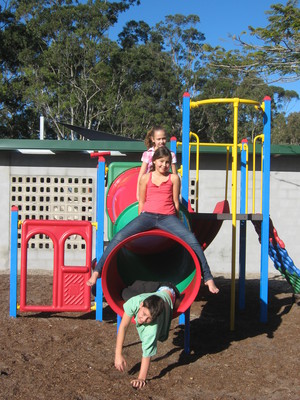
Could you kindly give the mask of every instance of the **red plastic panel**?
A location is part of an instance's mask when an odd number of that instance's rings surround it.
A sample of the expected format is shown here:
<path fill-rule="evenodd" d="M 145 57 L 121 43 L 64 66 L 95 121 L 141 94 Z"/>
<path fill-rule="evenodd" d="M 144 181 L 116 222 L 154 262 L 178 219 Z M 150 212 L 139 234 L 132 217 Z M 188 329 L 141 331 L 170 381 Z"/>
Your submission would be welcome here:
<path fill-rule="evenodd" d="M 92 226 L 90 222 L 86 221 L 38 220 L 26 220 L 22 225 L 21 250 L 21 269 L 20 292 L 20 311 L 50 312 L 65 312 L 70 311 L 85 312 L 90 310 L 90 288 L 85 283 L 90 277 L 92 254 Z M 52 305 L 26 305 L 27 271 L 27 246 L 31 237 L 41 234 L 48 236 L 52 240 L 54 249 L 53 260 L 53 292 Z M 75 266 L 68 266 L 64 265 L 64 252 L 66 239 L 73 235 L 79 235 L 86 241 L 86 260 L 85 265 Z"/>

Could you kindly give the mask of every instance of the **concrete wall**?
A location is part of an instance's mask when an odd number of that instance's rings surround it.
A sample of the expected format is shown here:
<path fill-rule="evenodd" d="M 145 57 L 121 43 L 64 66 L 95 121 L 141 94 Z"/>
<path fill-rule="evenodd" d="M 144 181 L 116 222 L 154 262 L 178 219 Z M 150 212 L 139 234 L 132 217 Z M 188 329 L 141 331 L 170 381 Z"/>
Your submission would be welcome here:
<path fill-rule="evenodd" d="M 300 268 L 300 249 L 298 245 L 300 230 L 300 222 L 298 217 L 300 210 L 300 168 L 299 157 L 271 157 L 270 193 L 270 216 L 279 236 L 285 243 L 287 251 L 297 267 Z M 223 162 L 221 156 L 209 156 L 210 160 L 207 160 L 208 156 L 202 158 L 200 175 L 199 212 L 212 212 L 217 202 L 224 198 L 225 176 L 225 170 L 220 166 Z M 230 274 L 231 266 L 232 232 L 232 221 L 224 221 L 219 233 L 205 252 L 212 271 L 219 274 Z M 253 224 L 249 221 L 247 225 L 247 251 L 246 255 L 247 273 L 256 275 L 260 273 L 260 254 L 261 248 Z M 253 177 L 250 171 L 249 176 L 249 183 L 248 212 L 252 214 L 252 183 Z M 256 188 L 255 197 L 255 212 L 259 213 L 261 205 L 260 190 Z M 237 226 L 237 237 L 236 270 L 238 276 L 239 242 L 239 220 Z M 278 274 L 270 259 L 269 264 L 270 275 Z M 256 187 L 260 187 L 260 172 L 255 172 Z M 239 197 L 239 189 L 240 175 L 238 171 L 238 183 L 237 212 L 240 208 Z M 228 199 L 231 204 L 231 176 L 228 185 Z M 256 168 L 260 167 L 259 160 L 256 160 Z M 250 161 L 249 171 L 253 169 Z"/>
<path fill-rule="evenodd" d="M 3 153 L 1 158 L 0 177 L 0 227 L 1 225 L 0 234 L 0 270 L 6 270 L 9 268 L 10 256 L 10 207 L 9 203 L 10 183 L 10 160 L 9 153 Z"/>
<path fill-rule="evenodd" d="M 0 203 L 0 221 L 2 229 L 0 231 L 0 271 L 8 271 L 10 255 L 10 184 L 12 175 L 22 175 L 27 176 L 33 174 L 38 175 L 75 176 L 91 176 L 96 179 L 96 160 L 91 160 L 87 153 L 59 153 L 55 155 L 25 155 L 12 151 L 10 152 L 1 152 L 0 171 L 0 188 L 1 192 Z M 270 215 L 281 239 L 285 242 L 287 250 L 299 269 L 300 251 L 298 236 L 300 232 L 300 223 L 298 217 L 300 210 L 299 194 L 300 190 L 300 169 L 299 156 L 282 156 L 271 158 L 270 197 Z M 199 212 L 212 212 L 217 202 L 223 200 L 225 196 L 225 155 L 201 155 L 200 166 Z M 231 221 L 224 221 L 219 234 L 205 252 L 213 274 L 230 274 L 231 269 L 232 229 Z M 247 275 L 260 273 L 260 246 L 257 235 L 251 222 L 247 222 Z M 45 251 L 36 250 L 32 258 L 36 260 L 37 268 L 51 269 L 51 256 Z M 108 157 L 107 163 L 114 161 L 140 161 L 140 154 L 132 153 L 130 157 Z M 249 198 L 248 213 L 252 212 L 252 173 L 249 173 Z M 255 211 L 260 212 L 260 193 L 258 189 L 255 198 Z M 269 267 L 271 276 L 278 273 L 270 260 Z M 237 227 L 237 273 L 238 271 L 238 259 L 239 221 Z M 231 176 L 228 183 L 228 200 L 231 201 Z M 260 184 L 260 173 L 256 172 L 256 183 Z M 191 171 L 191 177 L 195 177 L 195 171 Z M 238 197 L 238 211 L 239 209 L 239 195 Z"/>

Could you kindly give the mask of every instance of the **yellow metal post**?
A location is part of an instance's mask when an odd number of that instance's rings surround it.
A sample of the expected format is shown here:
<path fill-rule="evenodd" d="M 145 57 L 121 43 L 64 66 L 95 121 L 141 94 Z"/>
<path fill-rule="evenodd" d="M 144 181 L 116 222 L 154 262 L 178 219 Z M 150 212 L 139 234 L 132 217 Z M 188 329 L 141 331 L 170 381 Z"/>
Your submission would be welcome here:
<path fill-rule="evenodd" d="M 228 179 L 229 163 L 229 154 L 230 146 L 226 146 L 226 151 L 227 149 L 226 156 L 226 174 L 225 191 L 225 200 L 227 200 L 228 194 Z"/>
<path fill-rule="evenodd" d="M 261 135 L 257 135 L 254 139 L 253 144 L 253 176 L 252 181 L 253 179 L 252 198 L 252 212 L 255 213 L 255 200 L 256 182 L 256 176 L 255 178 L 256 170 L 256 141 L 259 139 L 261 139 L 263 143 L 264 136 L 262 133 Z M 262 178 L 261 180 L 261 189 L 262 187 Z M 261 155 L 261 161 L 262 159 L 262 153 Z M 261 172 L 262 170 L 262 165 L 261 167 Z M 262 189 L 261 191 L 261 196 L 262 194 Z M 261 202 L 262 204 L 262 200 L 261 198 Z"/>
<path fill-rule="evenodd" d="M 236 221 L 237 199 L 237 159 L 238 137 L 238 113 L 239 99 L 235 98 L 233 103 L 234 111 L 234 132 L 232 154 L 232 249 L 231 282 L 231 293 L 230 316 L 230 330 L 234 330 L 235 320 L 235 276 L 236 254 Z"/>
<path fill-rule="evenodd" d="M 195 182 L 196 192 L 196 198 L 195 211 L 198 212 L 199 193 L 199 159 L 200 147 L 199 136 L 192 132 L 190 132 L 190 137 L 192 137 L 196 139 L 196 178 Z M 192 144 L 190 142 L 190 154 L 191 152 L 191 146 Z M 191 158 L 191 155 L 190 156 Z"/>

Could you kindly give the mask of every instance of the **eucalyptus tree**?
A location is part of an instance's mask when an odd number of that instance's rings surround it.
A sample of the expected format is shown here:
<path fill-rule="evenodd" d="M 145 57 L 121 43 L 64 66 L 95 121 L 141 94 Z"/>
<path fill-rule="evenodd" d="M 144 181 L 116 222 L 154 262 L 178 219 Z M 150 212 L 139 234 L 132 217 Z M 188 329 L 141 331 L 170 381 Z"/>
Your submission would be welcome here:
<path fill-rule="evenodd" d="M 298 99 L 298 94 L 294 91 L 285 90 L 281 87 L 267 84 L 256 71 L 248 70 L 243 69 L 247 59 L 241 51 L 237 50 L 227 51 L 221 47 L 214 48 L 204 45 L 204 66 L 195 72 L 199 75 L 199 80 L 203 82 L 196 100 L 226 98 L 252 99 L 261 103 L 266 95 L 270 96 L 272 100 L 272 129 L 276 127 L 277 121 L 280 125 L 280 121 L 279 115 L 293 99 Z M 225 104 L 219 103 L 214 106 L 202 106 L 193 110 L 191 122 L 192 130 L 199 136 L 202 141 L 215 142 L 231 142 L 233 138 L 233 107 L 229 104 Z M 240 104 L 239 108 L 238 133 L 238 140 L 245 138 L 252 140 L 257 135 L 263 132 L 263 120 L 261 114 L 252 106 Z M 284 136 L 284 130 L 280 134 Z"/>
<path fill-rule="evenodd" d="M 22 93 L 22 100 L 27 106 L 35 109 L 37 113 L 44 114 L 57 133 L 57 138 L 67 137 L 58 121 L 66 121 L 92 128 L 101 126 L 107 112 L 106 107 L 106 97 L 110 91 L 111 85 L 110 59 L 113 52 L 117 50 L 118 46 L 107 38 L 107 31 L 117 20 L 120 13 L 125 11 L 133 4 L 139 4 L 139 0 L 123 0 L 115 3 L 99 0 L 82 2 L 67 0 L 11 0 L 8 9 L 15 19 L 15 23 L 23 27 L 34 40 L 26 42 L 17 53 L 18 64 L 15 74 L 17 78 L 25 80 L 26 84 Z M 110 100 L 114 100 L 111 95 Z"/>
<path fill-rule="evenodd" d="M 112 61 L 114 82 L 117 87 L 116 91 L 119 96 L 119 104 L 108 115 L 110 119 L 109 124 L 112 131 L 118 130 L 128 136 L 139 138 L 144 137 L 147 130 L 154 125 L 163 124 L 170 134 L 180 129 L 180 113 L 178 109 L 179 102 L 182 92 L 182 84 L 178 81 L 174 63 L 169 54 L 162 49 L 161 38 L 143 21 L 129 21 L 119 35 L 120 50 Z"/>
<path fill-rule="evenodd" d="M 277 3 L 270 6 L 270 10 L 266 12 L 269 24 L 265 27 L 260 27 L 256 28 L 249 26 L 250 35 L 254 38 L 254 42 L 245 38 L 246 32 L 233 38 L 244 48 L 248 54 L 249 63 L 245 67 L 254 69 L 259 72 L 267 74 L 267 77 L 270 82 L 270 76 L 274 78 L 274 74 L 279 75 L 281 79 L 288 81 L 294 81 L 300 79 L 300 12 L 298 0 L 288 0 L 286 4 Z"/>
<path fill-rule="evenodd" d="M 199 84 L 198 75 L 194 72 L 202 66 L 203 46 L 205 38 L 204 34 L 198 29 L 200 22 L 200 16 L 192 14 L 186 16 L 181 14 L 176 14 L 174 15 L 167 15 L 164 20 L 156 24 L 155 29 L 158 35 L 161 35 L 163 47 L 170 55 L 177 73 L 177 79 L 182 83 L 184 90 L 189 92 L 191 96 L 195 96 L 197 92 Z"/>
<path fill-rule="evenodd" d="M 34 37 L 27 31 L 24 23 L 17 21 L 15 14 L 9 8 L 8 2 L 3 2 L 0 6 L 0 137 L 6 138 L 7 137 L 15 138 L 30 137 L 29 130 L 36 133 L 36 127 L 33 106 L 25 102 L 22 96 L 27 85 L 26 79 L 21 75 L 19 71 L 22 65 L 19 55 L 26 47 L 30 46 L 37 49 L 38 44 Z"/>
<path fill-rule="evenodd" d="M 287 118 L 287 134 L 288 142 L 289 144 L 293 144 L 300 145 L 300 114 L 299 112 L 296 112 L 289 114 Z"/>
<path fill-rule="evenodd" d="M 300 44 L 299 37 L 300 15 L 297 0 L 289 0 L 286 5 L 280 4 L 271 5 L 271 10 L 267 12 L 269 24 L 266 28 L 257 28 L 249 27 L 250 33 L 256 39 L 251 43 L 245 40 L 243 35 L 233 37 L 238 45 L 237 49 L 228 51 L 220 47 L 213 48 L 208 43 L 203 46 L 203 67 L 198 69 L 198 74 L 208 78 L 199 94 L 199 98 L 224 97 L 233 97 L 248 98 L 262 102 L 264 96 L 269 95 L 272 99 L 272 142 L 287 143 L 291 141 L 286 129 L 282 129 L 283 125 L 288 126 L 288 121 L 285 113 L 292 101 L 299 99 L 298 93 L 293 90 L 286 90 L 279 86 L 273 86 L 270 82 L 299 79 L 299 64 Z M 221 136 L 223 140 L 230 139 L 232 128 L 232 115 L 226 111 L 224 106 L 219 105 L 215 110 L 207 107 L 196 111 L 197 120 L 193 120 L 194 128 L 202 136 L 203 140 L 219 141 Z M 240 113 L 239 124 L 241 135 L 252 138 L 262 131 L 262 120 L 254 109 L 243 105 L 243 113 Z M 225 127 L 220 123 L 224 117 Z"/>

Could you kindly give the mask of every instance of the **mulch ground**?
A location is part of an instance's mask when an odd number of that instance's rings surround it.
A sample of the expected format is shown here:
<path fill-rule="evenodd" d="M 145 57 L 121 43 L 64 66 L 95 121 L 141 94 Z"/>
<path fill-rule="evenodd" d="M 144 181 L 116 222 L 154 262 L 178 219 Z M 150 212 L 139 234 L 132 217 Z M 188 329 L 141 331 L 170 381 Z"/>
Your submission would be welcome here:
<path fill-rule="evenodd" d="M 129 370 L 122 374 L 113 367 L 116 332 L 116 316 L 106 304 L 103 322 L 95 321 L 95 313 L 77 314 L 22 313 L 15 319 L 9 317 L 9 275 L 1 274 L 0 279 L 1 322 L 0 337 L 1 341 L 0 358 L 1 383 L 0 390 L 0 399 L 46 400 L 119 400 L 136 399 L 151 400 L 170 399 L 241 400 L 269 399 L 273 400 L 300 399 L 299 337 L 300 329 L 300 301 L 293 296 L 290 286 L 280 276 L 269 280 L 269 292 L 268 323 L 259 323 L 259 279 L 248 279 L 246 283 L 246 311 L 236 311 L 235 331 L 229 331 L 230 296 L 230 279 L 217 276 L 216 281 L 221 290 L 218 296 L 209 293 L 203 285 L 191 309 L 191 320 L 190 355 L 184 352 L 184 327 L 178 324 L 178 319 L 173 320 L 168 341 L 159 344 L 158 353 L 152 360 L 148 384 L 141 390 L 132 389 L 130 379 L 136 376 L 140 366 L 141 346 L 133 324 L 129 330 L 124 351 Z M 45 299 L 45 295 L 51 286 L 51 277 L 44 275 L 31 275 L 29 279 L 30 295 L 37 304 Z"/>

